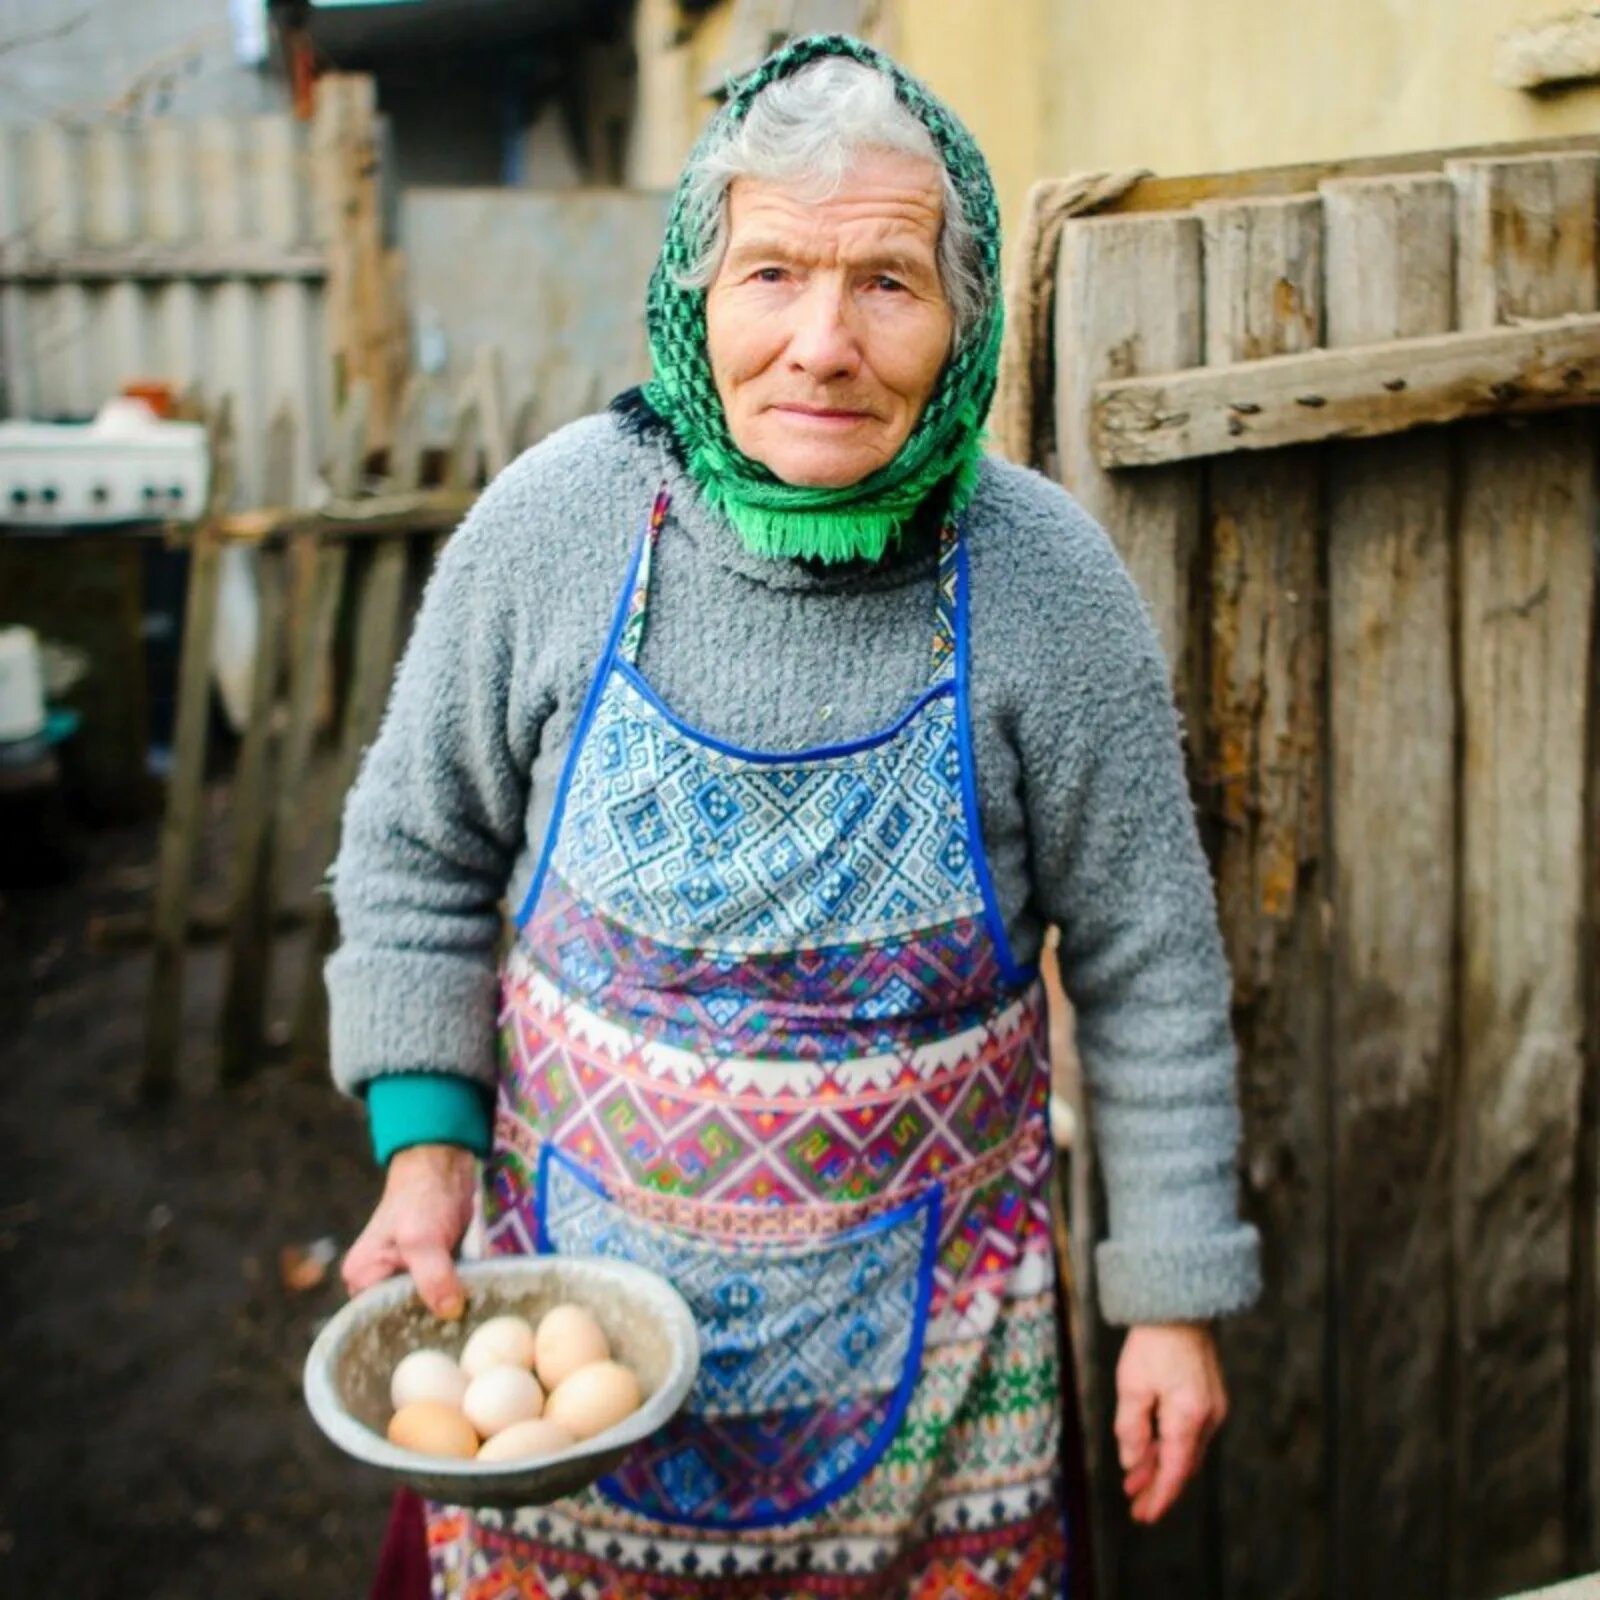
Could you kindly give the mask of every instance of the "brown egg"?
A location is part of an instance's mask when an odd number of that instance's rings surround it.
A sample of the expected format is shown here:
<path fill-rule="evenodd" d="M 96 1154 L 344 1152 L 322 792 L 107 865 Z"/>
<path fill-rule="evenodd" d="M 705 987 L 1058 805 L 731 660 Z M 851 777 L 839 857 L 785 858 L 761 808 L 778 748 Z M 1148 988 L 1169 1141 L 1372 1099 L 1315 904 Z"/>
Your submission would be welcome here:
<path fill-rule="evenodd" d="M 549 1396 L 544 1413 L 546 1418 L 564 1428 L 579 1440 L 588 1439 L 615 1425 L 637 1409 L 641 1401 L 641 1389 L 631 1369 L 610 1360 L 587 1365 L 572 1374 Z"/>
<path fill-rule="evenodd" d="M 556 1306 L 540 1320 L 535 1339 L 535 1364 L 539 1379 L 548 1393 L 581 1367 L 609 1360 L 612 1354 L 608 1339 L 596 1318 L 582 1306 L 569 1303 Z"/>
<path fill-rule="evenodd" d="M 394 1413 L 387 1428 L 387 1438 L 398 1447 L 427 1455 L 469 1459 L 477 1455 L 478 1438 L 471 1425 L 459 1410 L 437 1401 L 423 1400 L 404 1406 Z"/>
<path fill-rule="evenodd" d="M 506 1462 L 525 1459 L 530 1460 L 556 1454 L 571 1447 L 576 1441 L 568 1431 L 543 1417 L 514 1424 L 487 1440 L 479 1450 L 477 1459 L 483 1461 Z"/>

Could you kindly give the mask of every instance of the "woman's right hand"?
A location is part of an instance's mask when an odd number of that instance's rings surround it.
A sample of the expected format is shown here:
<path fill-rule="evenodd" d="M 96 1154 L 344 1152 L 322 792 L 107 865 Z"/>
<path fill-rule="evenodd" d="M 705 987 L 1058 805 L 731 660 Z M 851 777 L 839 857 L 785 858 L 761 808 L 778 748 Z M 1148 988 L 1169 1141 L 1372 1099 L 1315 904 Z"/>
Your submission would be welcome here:
<path fill-rule="evenodd" d="M 389 1160 L 384 1193 L 370 1220 L 345 1257 L 341 1271 L 347 1290 L 353 1295 L 401 1271 L 410 1271 L 424 1302 L 434 1314 L 449 1321 L 459 1318 L 465 1310 L 465 1293 L 454 1264 L 454 1254 L 471 1220 L 477 1181 L 477 1157 L 470 1151 L 454 1145 L 424 1144 L 401 1149 Z"/>

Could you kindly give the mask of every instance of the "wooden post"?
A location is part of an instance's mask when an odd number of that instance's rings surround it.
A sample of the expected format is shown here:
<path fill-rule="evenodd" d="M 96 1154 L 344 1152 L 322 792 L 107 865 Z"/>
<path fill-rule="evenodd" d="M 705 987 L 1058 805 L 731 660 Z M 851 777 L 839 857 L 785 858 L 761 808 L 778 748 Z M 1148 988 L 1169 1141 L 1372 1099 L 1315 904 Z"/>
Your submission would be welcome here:
<path fill-rule="evenodd" d="M 1448 1444 L 1433 1422 L 1446 1414 L 1450 1327 L 1450 1100 L 1453 1000 L 1456 699 L 1452 671 L 1452 454 L 1450 437 L 1439 432 L 1336 447 L 1329 456 L 1328 538 L 1331 900 L 1333 909 L 1333 1290 L 1338 1452 L 1331 1532 L 1335 1595 L 1443 1595 L 1448 1592 L 1443 1511 L 1448 1480 Z M 1454 191 L 1444 176 L 1339 181 L 1324 187 L 1328 347 L 1360 346 L 1448 331 L 1453 319 Z"/>
<path fill-rule="evenodd" d="M 1582 966 L 1586 1022 L 1586 1041 L 1577 1179 L 1575 1186 L 1576 1226 L 1574 1236 L 1574 1315 L 1571 1331 L 1573 1378 L 1571 1474 L 1568 1499 L 1569 1566 L 1587 1569 L 1600 1565 L 1600 596 L 1596 594 L 1588 677 L 1588 710 L 1585 892 L 1586 896 L 1585 951 Z"/>
<path fill-rule="evenodd" d="M 443 481 L 444 487 L 467 488 L 477 483 L 481 469 L 483 424 L 482 402 L 476 374 L 463 385 L 458 395 L 452 418 L 450 437 Z"/>
<path fill-rule="evenodd" d="M 391 535 L 376 542 L 361 576 L 355 623 L 354 661 L 333 785 L 334 804 L 340 808 L 357 774 L 363 753 L 378 730 L 400 643 L 400 623 L 406 573 L 406 539 Z M 336 937 L 336 918 L 331 900 L 325 893 L 316 901 L 293 1033 L 293 1054 L 297 1067 L 303 1070 L 324 1058 L 326 1047 L 326 997 L 321 967 Z M 329 859 L 338 834 L 338 817 L 333 817 L 320 830 L 319 859 Z"/>
<path fill-rule="evenodd" d="M 1263 1232 L 1266 1292 L 1259 1308 L 1222 1326 L 1222 1348 L 1236 1403 L 1219 1445 L 1223 1538 L 1221 1560 L 1227 1594 L 1318 1600 L 1328 1593 L 1326 1395 L 1328 1174 L 1326 976 L 1323 942 L 1323 621 L 1318 592 L 1319 459 L 1314 453 L 1286 451 L 1264 460 L 1215 462 L 1211 468 L 1208 778 L 1214 789 L 1219 905 L 1233 973 L 1245 1132 L 1245 1210 Z M 1204 207 L 1207 361 L 1216 364 L 1289 353 L 1315 346 L 1321 334 L 1321 205 L 1305 197 Z"/>
<path fill-rule="evenodd" d="M 396 492 L 412 491 L 422 487 L 426 449 L 427 408 L 429 393 L 428 381 L 418 374 L 411 374 L 402 393 L 389 455 L 387 487 Z"/>
<path fill-rule="evenodd" d="M 286 551 L 278 541 L 259 549 L 256 568 L 259 599 L 259 624 L 247 726 L 233 781 L 235 832 L 229 942 L 221 1024 L 221 1069 L 224 1080 L 239 1081 L 260 1064 L 273 932 L 274 845 L 273 826 L 278 729 L 275 724 L 277 690 L 286 626 Z"/>
<path fill-rule="evenodd" d="M 277 901 L 281 903 L 284 891 L 281 870 L 287 849 L 306 835 L 307 782 L 315 738 L 331 672 L 334 632 L 345 581 L 349 547 L 345 541 L 319 541 L 314 533 L 296 535 L 296 543 L 307 547 L 306 564 L 311 572 L 306 613 L 295 643 L 295 654 L 291 664 L 288 712 L 278 786 L 275 833 L 279 843 Z"/>
<path fill-rule="evenodd" d="M 182 1026 L 182 976 L 195 851 L 203 816 L 203 782 L 210 703 L 210 672 L 220 574 L 220 543 L 203 524 L 192 545 L 186 605 L 174 748 L 162 828 L 153 919 L 153 966 L 147 1018 L 142 1091 L 147 1098 L 164 1098 L 176 1085 Z"/>
<path fill-rule="evenodd" d="M 1091 396 L 1099 381 L 1191 368 L 1201 361 L 1200 224 L 1191 214 L 1133 218 L 1086 218 L 1069 221 L 1062 231 L 1056 317 L 1057 436 L 1063 482 L 1109 532 L 1155 618 L 1186 716 L 1197 710 L 1195 672 L 1190 646 L 1192 592 L 1200 517 L 1198 468 L 1186 465 L 1119 476 L 1105 471 L 1095 460 L 1090 436 Z"/>
<path fill-rule="evenodd" d="M 1594 591 L 1595 461 L 1593 425 L 1584 417 L 1564 415 L 1521 428 L 1489 421 L 1462 431 L 1459 595 L 1463 737 L 1461 812 L 1462 955 L 1455 1231 L 1459 1363 L 1451 1445 L 1455 1469 L 1453 1571 L 1455 1593 L 1468 1597 L 1498 1594 L 1559 1576 L 1565 1554 L 1561 1513 L 1569 1465 L 1573 1186 L 1582 1071 L 1583 759 Z M 1463 327 L 1595 309 L 1597 160 L 1592 154 L 1457 163 L 1449 168 L 1458 190 L 1458 299 Z"/>
<path fill-rule="evenodd" d="M 1192 575 L 1199 522 L 1199 469 L 1188 465 L 1142 471 L 1133 479 L 1108 474 L 1096 464 L 1089 440 L 1089 396 L 1099 380 L 1192 366 L 1201 358 L 1200 229 L 1190 215 L 1128 219 L 1080 219 L 1064 226 L 1059 262 L 1055 401 L 1062 481 L 1110 533 L 1155 618 L 1190 726 L 1196 702 L 1195 659 L 1189 648 Z M 1123 1592 L 1168 1592 L 1207 1568 L 1204 1495 L 1193 1492 L 1173 1514 L 1154 1530 L 1134 1530 L 1128 1523 L 1111 1436 L 1115 1404 L 1114 1370 L 1120 1342 L 1100 1320 L 1095 1303 L 1094 1246 L 1104 1230 L 1093 1144 L 1093 1117 L 1080 1075 L 1074 1070 L 1072 1104 L 1081 1134 L 1068 1165 L 1072 1189 L 1068 1202 L 1075 1282 L 1081 1305 L 1076 1355 L 1091 1476 L 1096 1584 L 1104 1600 Z M 1070 1027 L 1062 1024 L 1055 1036 L 1070 1037 Z"/>
<path fill-rule="evenodd" d="M 356 496 L 361 486 L 367 452 L 366 439 L 373 398 L 371 386 L 364 381 L 353 385 L 345 396 L 334 417 L 329 454 L 325 469 L 329 486 L 336 497 L 349 498 Z"/>
<path fill-rule="evenodd" d="M 183 970 L 195 854 L 204 818 L 204 779 L 209 717 L 212 658 L 221 571 L 221 544 L 212 519 L 230 504 L 235 480 L 230 400 L 222 398 L 212 428 L 209 515 L 197 525 L 191 549 L 174 740 L 174 752 L 161 831 L 155 902 L 152 919 L 153 961 L 146 1024 L 145 1053 L 140 1086 L 145 1099 L 161 1099 L 176 1087 L 182 1035 Z"/>
<path fill-rule="evenodd" d="M 477 392 L 480 423 L 484 447 L 486 476 L 492 479 L 510 463 L 514 448 L 511 435 L 511 419 L 508 413 L 502 367 L 498 349 L 490 344 L 478 349 L 475 357 L 473 381 Z"/>
<path fill-rule="evenodd" d="M 392 295 L 397 269 L 384 243 L 379 144 L 374 80 L 361 74 L 327 73 L 318 79 L 313 138 L 313 155 L 323 231 L 328 242 L 327 327 L 337 395 L 342 396 L 364 381 L 371 390 L 371 409 L 365 443 L 368 450 L 387 448 L 404 365 Z"/>
<path fill-rule="evenodd" d="M 512 410 L 511 435 L 511 446 L 513 453 L 520 453 L 538 442 L 540 403 L 537 389 L 526 392 Z"/>

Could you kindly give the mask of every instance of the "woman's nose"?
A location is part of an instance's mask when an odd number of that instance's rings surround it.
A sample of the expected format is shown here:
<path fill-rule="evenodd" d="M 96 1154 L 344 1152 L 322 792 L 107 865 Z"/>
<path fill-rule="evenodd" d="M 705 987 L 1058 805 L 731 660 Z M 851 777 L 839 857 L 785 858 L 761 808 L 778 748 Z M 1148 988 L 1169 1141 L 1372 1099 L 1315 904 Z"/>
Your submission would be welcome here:
<path fill-rule="evenodd" d="M 810 283 L 791 308 L 794 319 L 787 353 L 791 366 L 819 380 L 851 376 L 859 364 L 860 354 L 856 335 L 851 323 L 846 294 L 840 285 L 820 278 Z"/>

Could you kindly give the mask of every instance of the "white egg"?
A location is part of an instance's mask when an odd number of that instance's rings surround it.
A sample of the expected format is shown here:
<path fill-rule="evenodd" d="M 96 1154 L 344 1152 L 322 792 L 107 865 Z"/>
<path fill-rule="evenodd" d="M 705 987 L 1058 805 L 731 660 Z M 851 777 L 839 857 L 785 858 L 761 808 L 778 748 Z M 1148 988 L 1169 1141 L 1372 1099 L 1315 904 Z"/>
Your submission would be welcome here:
<path fill-rule="evenodd" d="M 408 1354 L 397 1364 L 391 1378 L 390 1394 L 392 1405 L 397 1410 L 418 1401 L 431 1400 L 459 1409 L 469 1380 L 454 1360 L 440 1350 L 420 1349 Z"/>
<path fill-rule="evenodd" d="M 543 1417 L 513 1424 L 485 1442 L 478 1451 L 477 1460 L 507 1462 L 521 1459 L 528 1460 L 549 1456 L 570 1448 L 576 1441 L 565 1429 Z"/>
<path fill-rule="evenodd" d="M 461 1407 L 464 1415 L 481 1436 L 492 1437 L 514 1424 L 538 1418 L 543 1410 L 544 1394 L 536 1378 L 524 1368 L 517 1366 L 493 1367 L 472 1379 L 466 1391 Z"/>
<path fill-rule="evenodd" d="M 536 1334 L 536 1373 L 548 1393 L 581 1367 L 611 1359 L 612 1352 L 606 1336 L 594 1315 L 582 1306 L 569 1303 L 556 1306 L 541 1319 Z"/>
<path fill-rule="evenodd" d="M 490 1319 L 477 1328 L 467 1340 L 460 1359 L 461 1367 L 470 1380 L 497 1366 L 517 1366 L 531 1372 L 535 1363 L 535 1340 L 532 1326 L 522 1317 L 507 1315 Z"/>

